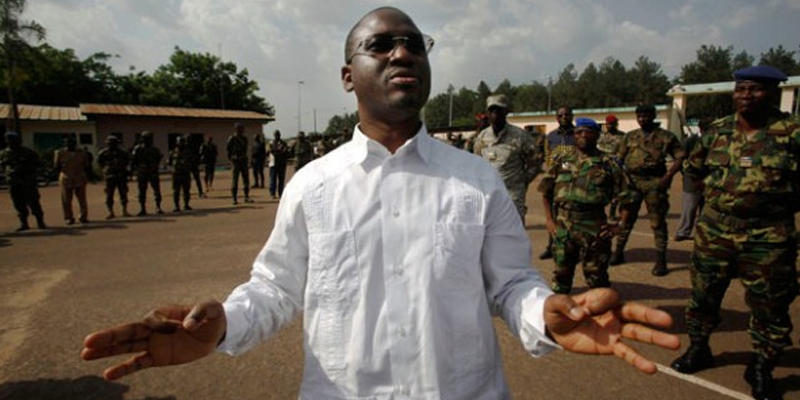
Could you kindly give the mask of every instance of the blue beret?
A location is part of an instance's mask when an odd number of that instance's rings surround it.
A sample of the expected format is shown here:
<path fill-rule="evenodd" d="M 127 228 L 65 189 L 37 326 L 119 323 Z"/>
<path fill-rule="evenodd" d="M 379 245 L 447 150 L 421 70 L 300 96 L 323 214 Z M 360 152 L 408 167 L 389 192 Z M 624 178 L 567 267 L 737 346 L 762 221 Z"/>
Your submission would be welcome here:
<path fill-rule="evenodd" d="M 740 69 L 734 72 L 733 76 L 736 81 L 751 81 L 773 83 L 775 84 L 786 81 L 788 78 L 786 74 L 779 70 L 773 67 L 765 65 L 756 66 Z"/>
<path fill-rule="evenodd" d="M 575 124 L 576 128 L 580 128 L 583 127 L 591 129 L 596 131 L 600 131 L 600 126 L 593 119 L 589 118 L 578 118 L 575 120 Z"/>

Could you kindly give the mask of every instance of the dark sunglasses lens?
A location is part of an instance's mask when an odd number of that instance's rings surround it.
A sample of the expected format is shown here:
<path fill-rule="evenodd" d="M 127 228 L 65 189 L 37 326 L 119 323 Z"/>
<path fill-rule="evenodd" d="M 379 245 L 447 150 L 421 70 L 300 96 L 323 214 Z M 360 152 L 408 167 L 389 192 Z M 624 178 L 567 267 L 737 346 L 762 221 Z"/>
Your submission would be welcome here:
<path fill-rule="evenodd" d="M 393 50 L 394 46 L 394 42 L 391 37 L 386 37 L 378 36 L 380 37 L 375 37 L 366 42 L 365 45 L 366 50 L 372 53 L 377 54 L 382 54 L 387 53 Z"/>

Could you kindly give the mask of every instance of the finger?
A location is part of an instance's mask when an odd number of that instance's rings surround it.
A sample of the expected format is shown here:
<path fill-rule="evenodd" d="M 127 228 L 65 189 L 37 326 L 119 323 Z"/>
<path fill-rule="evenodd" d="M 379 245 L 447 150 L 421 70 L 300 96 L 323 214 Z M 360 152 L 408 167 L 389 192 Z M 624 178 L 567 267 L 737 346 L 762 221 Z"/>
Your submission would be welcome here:
<path fill-rule="evenodd" d="M 597 315 L 605 312 L 611 309 L 618 307 L 619 303 L 619 295 L 615 290 L 608 288 L 595 288 L 573 297 L 575 301 L 584 307 L 593 315 Z"/>
<path fill-rule="evenodd" d="M 85 360 L 92 360 L 124 354 L 139 353 L 149 350 L 149 340 L 145 339 L 146 340 L 131 341 L 124 344 L 94 348 L 84 348 L 81 353 L 81 357 Z"/>
<path fill-rule="evenodd" d="M 680 341 L 678 336 L 653 329 L 639 324 L 628 323 L 623 325 L 621 335 L 626 338 L 649 344 L 653 344 L 663 348 L 674 350 L 680 347 Z"/>
<path fill-rule="evenodd" d="M 116 380 L 127 375 L 129 375 L 147 368 L 154 366 L 154 359 L 147 353 L 130 358 L 124 362 L 111 367 L 105 370 L 103 373 L 104 378 L 108 380 Z"/>
<path fill-rule="evenodd" d="M 162 309 L 157 309 L 150 312 L 145 316 L 143 323 L 146 328 L 159 333 L 168 334 L 172 334 L 180 327 L 181 323 L 182 315 L 185 315 L 186 311 L 184 311 L 180 308 L 166 308 Z"/>
<path fill-rule="evenodd" d="M 636 350 L 622 342 L 617 342 L 614 346 L 613 351 L 615 356 L 616 356 L 645 373 L 652 374 L 657 371 L 656 365 L 653 362 L 639 354 Z"/>
<path fill-rule="evenodd" d="M 88 335 L 84 340 L 84 347 L 89 348 L 99 348 L 107 346 L 113 346 L 125 342 L 141 340 L 147 338 L 151 333 L 149 329 L 140 323 L 131 323 L 118 326 L 113 328 L 100 331 Z"/>
<path fill-rule="evenodd" d="M 664 311 L 647 306 L 643 304 L 632 302 L 624 304 L 621 309 L 621 316 L 624 321 L 629 321 L 642 323 L 659 327 L 666 328 L 670 327 L 673 322 L 671 315 Z"/>
<path fill-rule="evenodd" d="M 200 303 L 191 309 L 191 310 L 183 321 L 184 328 L 191 331 L 196 329 L 205 321 L 218 319 L 224 316 L 224 309 L 221 303 L 212 300 Z"/>

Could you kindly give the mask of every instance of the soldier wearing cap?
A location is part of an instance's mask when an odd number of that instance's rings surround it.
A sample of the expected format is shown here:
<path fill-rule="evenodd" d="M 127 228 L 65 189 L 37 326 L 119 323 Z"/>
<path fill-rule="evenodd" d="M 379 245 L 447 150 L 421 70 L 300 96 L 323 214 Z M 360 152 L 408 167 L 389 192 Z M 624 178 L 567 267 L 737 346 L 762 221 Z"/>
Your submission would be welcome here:
<path fill-rule="evenodd" d="M 674 176 L 680 169 L 685 153 L 675 133 L 663 129 L 655 122 L 656 112 L 654 104 L 638 105 L 635 113 L 640 128 L 626 133 L 620 145 L 619 156 L 625 170 L 629 174 L 632 186 L 638 195 L 636 201 L 631 204 L 629 223 L 623 226 L 620 234 L 617 239 L 617 246 L 612 256 L 611 265 L 618 265 L 624 263 L 624 249 L 637 218 L 643 200 L 646 205 L 651 227 L 653 231 L 656 250 L 656 260 L 651 272 L 655 276 L 665 276 L 668 272 L 666 258 L 667 245 L 669 240 L 666 218 L 669 208 L 668 191 Z M 667 155 L 675 159 L 671 166 L 667 168 Z"/>
<path fill-rule="evenodd" d="M 248 151 L 248 141 L 244 133 L 245 128 L 243 124 L 237 122 L 234 126 L 235 130 L 233 134 L 228 137 L 226 148 L 228 158 L 232 165 L 232 185 L 231 189 L 234 206 L 238 204 L 238 184 L 240 175 L 243 184 L 244 196 L 244 201 L 248 203 L 252 201 L 249 196 L 249 174 Z"/>
<path fill-rule="evenodd" d="M 180 195 L 183 194 L 183 198 L 184 210 L 188 211 L 192 210 L 190 203 L 191 194 L 190 193 L 192 174 L 192 152 L 185 137 L 179 136 L 175 143 L 175 148 L 170 152 L 168 163 L 172 168 L 172 184 L 174 208 L 172 211 L 176 213 L 181 211 L 180 204 Z"/>
<path fill-rule="evenodd" d="M 591 118 L 577 118 L 575 125 L 575 152 L 555 155 L 538 187 L 542 194 L 548 233 L 554 238 L 554 260 L 556 265 L 552 282 L 554 292 L 567 294 L 571 291 L 577 264 L 582 261 L 585 280 L 589 287 L 610 287 L 608 268 L 611 249 L 611 238 L 620 231 L 619 224 L 608 224 L 604 208 L 615 198 L 624 204 L 631 201 L 633 194 L 628 188 L 622 169 L 616 161 L 596 147 L 601 127 Z M 628 217 L 627 212 L 623 210 L 621 217 L 624 225 Z M 558 210 L 556 217 L 552 206 Z"/>
<path fill-rule="evenodd" d="M 553 163 L 556 157 L 574 154 L 576 150 L 575 145 L 573 118 L 574 114 L 571 106 L 563 105 L 557 109 L 556 118 L 559 125 L 558 128 L 548 133 L 545 140 L 544 147 L 544 156 L 546 168 L 549 168 Z M 553 257 L 553 237 L 549 235 L 547 245 L 544 251 L 539 255 L 539 259 L 548 259 Z M 557 210 L 551 203 L 551 211 L 556 212 Z"/>
<path fill-rule="evenodd" d="M 134 149 L 131 156 L 131 168 L 135 173 L 137 178 L 138 192 L 138 198 L 140 205 L 140 211 L 136 216 L 143 216 L 147 215 L 146 206 L 146 197 L 148 185 L 152 187 L 155 199 L 157 214 L 163 214 L 161 206 L 162 195 L 161 196 L 159 171 L 163 155 L 159 149 L 153 145 L 153 137 L 152 133 L 148 131 L 141 132 L 141 142 Z"/>
<path fill-rule="evenodd" d="M 743 376 L 751 386 L 753 398 L 761 400 L 783 398 L 773 381 L 772 372 L 785 348 L 791 345 L 790 333 L 793 328 L 788 308 L 797 294 L 795 227 L 794 213 L 798 212 L 800 147 L 800 118 L 780 112 L 773 104 L 779 97 L 779 83 L 787 79 L 786 75 L 773 67 L 759 66 L 736 71 L 733 98 L 735 114 L 713 121 L 708 131 L 692 149 L 685 164 L 686 173 L 705 178 L 705 204 L 696 227 L 695 244 L 691 259 L 692 295 L 686 310 L 686 323 L 691 344 L 686 353 L 672 363 L 672 368 L 683 373 L 692 373 L 714 366 L 714 359 L 708 344 L 709 336 L 721 321 L 719 310 L 726 290 L 732 278 L 738 277 L 745 288 L 747 303 L 751 310 L 748 329 L 753 347 L 753 356 Z"/>
<path fill-rule="evenodd" d="M 46 229 L 42 208 L 40 204 L 40 196 L 37 185 L 37 171 L 41 163 L 39 155 L 33 150 L 22 145 L 20 135 L 16 132 L 9 131 L 4 134 L 8 147 L 0 151 L 0 166 L 6 177 L 12 202 L 20 222 L 17 232 L 24 231 L 30 229 L 27 220 L 28 214 L 34 214 L 39 229 Z"/>
<path fill-rule="evenodd" d="M 105 141 L 107 146 L 98 152 L 98 164 L 102 169 L 105 181 L 106 204 L 108 211 L 106 219 L 112 219 L 116 217 L 113 210 L 114 200 L 114 192 L 118 191 L 122 210 L 122 215 L 126 217 L 130 216 L 127 209 L 128 199 L 127 195 L 128 191 L 128 181 L 130 158 L 130 154 L 125 150 L 119 146 L 120 142 L 119 138 L 113 135 L 109 135 Z"/>
<path fill-rule="evenodd" d="M 500 94 L 487 97 L 487 107 L 490 125 L 477 136 L 473 152 L 482 157 L 497 169 L 515 205 L 524 225 L 527 208 L 525 202 L 527 187 L 542 167 L 534 162 L 537 154 L 536 145 L 532 137 L 519 127 L 507 123 L 506 118 L 509 108 L 507 99 L 505 95 Z"/>
<path fill-rule="evenodd" d="M 606 154 L 619 163 L 619 157 L 618 155 L 621 141 L 624 139 L 624 133 L 618 129 L 619 120 L 614 114 L 610 114 L 605 117 L 605 123 L 606 130 L 601 135 L 597 143 L 597 148 L 601 151 Z M 618 219 L 617 211 L 618 207 L 618 203 L 612 200 L 609 211 L 609 220 L 615 223 Z"/>
<path fill-rule="evenodd" d="M 77 138 L 73 135 L 68 135 L 65 141 L 66 146 L 56 151 L 54 157 L 54 167 L 59 173 L 59 184 L 61 188 L 61 196 L 64 219 L 67 225 L 75 224 L 75 220 L 72 208 L 72 201 L 74 195 L 79 203 L 79 221 L 82 223 L 88 223 L 88 205 L 86 195 L 86 188 L 89 178 L 87 172 L 91 167 L 91 162 L 87 152 L 82 149 L 77 147 Z"/>

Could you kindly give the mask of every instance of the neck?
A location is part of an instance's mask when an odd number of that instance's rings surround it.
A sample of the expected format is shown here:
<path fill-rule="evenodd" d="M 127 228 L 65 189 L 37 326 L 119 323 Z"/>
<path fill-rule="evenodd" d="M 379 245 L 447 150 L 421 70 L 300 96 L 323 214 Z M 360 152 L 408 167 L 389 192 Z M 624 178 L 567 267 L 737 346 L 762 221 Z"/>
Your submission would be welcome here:
<path fill-rule="evenodd" d="M 394 123 L 388 123 L 384 121 L 370 120 L 362 120 L 360 123 L 360 130 L 368 137 L 382 144 L 392 154 L 407 141 L 415 136 L 421 127 L 421 121 L 417 118 L 413 118 L 405 121 Z"/>
<path fill-rule="evenodd" d="M 765 112 L 754 112 L 752 113 L 739 113 L 737 120 L 737 124 L 738 128 L 746 132 L 752 132 L 757 131 L 767 126 L 769 114 Z"/>

